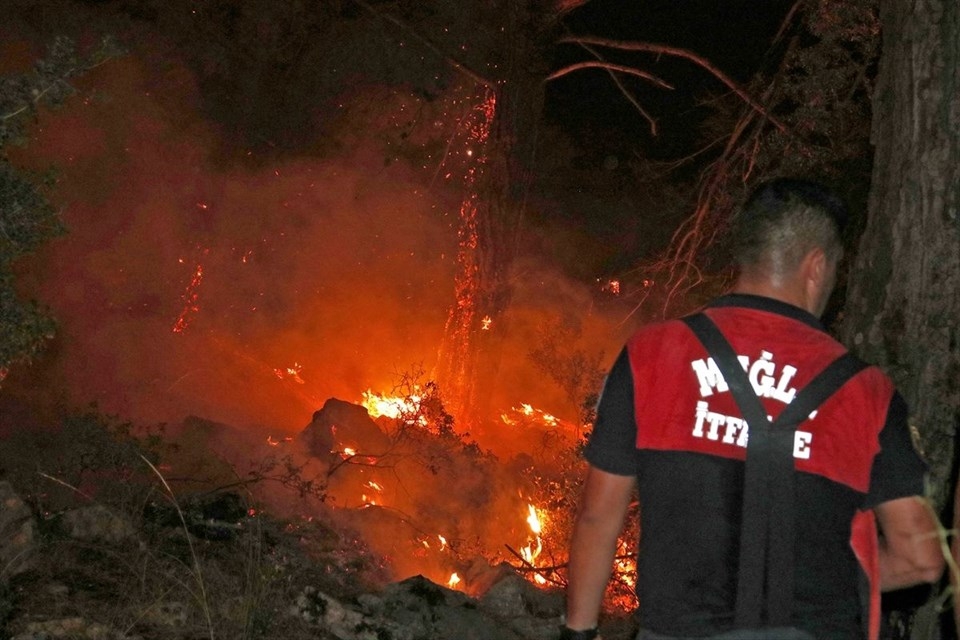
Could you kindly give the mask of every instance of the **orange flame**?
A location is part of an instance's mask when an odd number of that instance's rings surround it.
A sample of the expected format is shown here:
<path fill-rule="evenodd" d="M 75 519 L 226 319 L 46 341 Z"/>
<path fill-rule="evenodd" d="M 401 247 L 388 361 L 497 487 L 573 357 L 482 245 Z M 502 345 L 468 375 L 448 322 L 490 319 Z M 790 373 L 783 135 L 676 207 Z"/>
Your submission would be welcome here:
<path fill-rule="evenodd" d="M 456 572 L 453 572 L 450 577 L 447 584 L 451 588 L 455 588 L 461 581 L 461 579 Z"/>
<path fill-rule="evenodd" d="M 541 516 L 533 504 L 528 504 L 528 515 L 526 519 L 534 538 L 525 546 L 520 548 L 519 552 L 524 561 L 531 566 L 536 566 L 536 561 L 543 549 L 543 545 L 541 536 L 542 530 Z M 536 583 L 541 585 L 546 584 L 547 580 L 541 573 L 534 573 L 533 578 Z"/>
<path fill-rule="evenodd" d="M 532 504 L 528 504 L 528 508 L 529 514 L 527 518 L 528 523 L 532 532 L 538 536 L 542 533 L 542 527 L 539 516 L 535 508 Z"/>
<path fill-rule="evenodd" d="M 552 428 L 560 427 L 560 420 L 553 415 L 542 410 L 534 408 L 531 404 L 521 403 L 519 407 L 512 407 L 511 409 L 514 413 L 541 423 L 545 426 Z M 518 420 L 506 413 L 500 415 L 502 422 L 508 425 L 514 425 L 518 424 Z"/>
<path fill-rule="evenodd" d="M 360 404 L 367 410 L 371 417 L 376 418 L 382 416 L 394 419 L 400 419 L 418 414 L 422 397 L 415 392 L 408 396 L 392 396 L 376 393 L 369 389 L 361 394 L 363 398 Z M 414 421 L 421 426 L 426 426 L 426 420 L 422 415 Z"/>

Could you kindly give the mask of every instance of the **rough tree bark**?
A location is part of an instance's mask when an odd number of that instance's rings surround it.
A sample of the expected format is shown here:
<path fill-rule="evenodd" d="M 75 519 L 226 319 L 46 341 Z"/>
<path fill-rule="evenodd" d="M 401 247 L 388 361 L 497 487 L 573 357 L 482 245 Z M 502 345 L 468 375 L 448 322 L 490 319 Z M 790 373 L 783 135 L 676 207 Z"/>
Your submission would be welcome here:
<path fill-rule="evenodd" d="M 872 136 L 876 151 L 866 227 L 850 277 L 842 337 L 867 361 L 880 365 L 892 376 L 911 407 L 911 423 L 918 432 L 921 447 L 931 465 L 931 496 L 941 513 L 952 503 L 955 480 L 955 440 L 960 422 L 960 228 L 960 4 L 955 0 L 880 0 L 883 47 L 875 97 Z"/>

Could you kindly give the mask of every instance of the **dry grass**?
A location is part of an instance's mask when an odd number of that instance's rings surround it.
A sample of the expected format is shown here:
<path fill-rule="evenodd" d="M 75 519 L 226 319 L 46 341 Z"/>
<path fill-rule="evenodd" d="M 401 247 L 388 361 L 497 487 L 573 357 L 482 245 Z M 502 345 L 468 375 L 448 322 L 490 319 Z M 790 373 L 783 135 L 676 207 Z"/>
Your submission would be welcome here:
<path fill-rule="evenodd" d="M 13 577 L 0 593 L 0 637 L 13 637 L 33 624 L 81 618 L 88 634 L 95 623 L 110 631 L 106 637 L 151 640 L 289 638 L 293 640 L 326 638 L 320 630 L 289 612 L 296 598 L 307 585 L 344 598 L 376 588 L 380 562 L 348 532 L 330 525 L 322 505 L 310 505 L 316 519 L 283 521 L 263 513 L 250 496 L 229 495 L 238 515 L 213 527 L 203 524 L 203 505 L 224 496 L 215 492 L 201 499 L 177 494 L 156 464 L 157 456 L 118 422 L 91 412 L 70 423 L 72 428 L 32 435 L 29 445 L 23 438 L 0 454 L 0 469 L 36 514 L 38 545 L 28 570 Z M 127 535 L 108 540 L 102 535 L 72 536 L 65 513 L 95 506 L 101 507 L 99 518 L 116 518 L 117 525 L 108 530 L 127 530 Z"/>

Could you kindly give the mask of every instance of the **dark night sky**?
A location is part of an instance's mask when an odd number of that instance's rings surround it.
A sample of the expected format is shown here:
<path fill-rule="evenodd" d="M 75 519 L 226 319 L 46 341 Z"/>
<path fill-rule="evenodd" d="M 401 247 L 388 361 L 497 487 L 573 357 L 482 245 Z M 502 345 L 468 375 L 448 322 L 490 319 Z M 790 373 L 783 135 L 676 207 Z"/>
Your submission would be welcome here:
<path fill-rule="evenodd" d="M 624 83 L 634 91 L 647 111 L 657 120 L 660 130 L 657 138 L 651 137 L 648 124 L 613 85 L 607 74 L 601 70 L 580 71 L 552 82 L 548 88 L 547 114 L 556 122 L 562 123 L 584 144 L 598 143 L 608 145 L 616 152 L 623 153 L 626 147 L 637 145 L 653 158 L 674 159 L 689 152 L 698 142 L 696 125 L 707 111 L 697 101 L 727 92 L 727 88 L 710 74 L 687 60 L 603 49 L 608 60 L 634 65 L 657 75 L 675 86 L 675 91 L 662 90 L 638 79 L 626 78 Z M 744 83 L 767 62 L 764 57 L 793 0 L 645 0 L 641 1 L 593 0 L 567 17 L 565 21 L 571 33 L 622 40 L 643 41 L 683 48 L 706 58 L 735 80 Z M 555 68 L 590 58 L 578 46 L 568 44 L 557 47 Z"/>

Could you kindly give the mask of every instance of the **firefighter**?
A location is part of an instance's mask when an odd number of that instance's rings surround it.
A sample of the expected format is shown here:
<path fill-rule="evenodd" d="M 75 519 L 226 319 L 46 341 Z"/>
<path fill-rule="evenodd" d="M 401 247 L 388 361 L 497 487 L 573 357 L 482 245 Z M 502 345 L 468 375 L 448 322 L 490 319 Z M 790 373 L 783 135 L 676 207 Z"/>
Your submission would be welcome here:
<path fill-rule="evenodd" d="M 856 359 L 826 332 L 819 319 L 834 287 L 847 211 L 838 197 L 817 182 L 782 178 L 762 184 L 734 219 L 731 241 L 740 272 L 732 292 L 715 300 L 696 316 L 646 325 L 630 338 L 605 380 L 596 423 L 584 456 L 589 464 L 571 544 L 566 618 L 561 640 L 597 639 L 598 616 L 622 525 L 635 491 L 639 494 L 640 534 L 636 586 L 640 640 L 703 638 L 754 639 L 875 639 L 879 626 L 879 591 L 938 581 L 944 566 L 936 518 L 924 496 L 926 465 L 912 444 L 905 402 L 886 374 Z"/>

